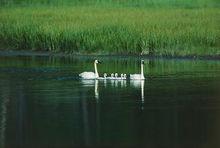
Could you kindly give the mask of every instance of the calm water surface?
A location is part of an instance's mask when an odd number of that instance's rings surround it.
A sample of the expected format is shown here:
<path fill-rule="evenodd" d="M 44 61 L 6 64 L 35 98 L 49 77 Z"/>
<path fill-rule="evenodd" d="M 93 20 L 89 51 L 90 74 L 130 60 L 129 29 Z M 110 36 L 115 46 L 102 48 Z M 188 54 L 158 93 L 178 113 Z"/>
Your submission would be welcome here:
<path fill-rule="evenodd" d="M 81 147 L 107 146 L 120 147 L 124 146 L 135 147 L 149 147 L 153 148 L 162 147 L 166 148 L 178 147 L 182 148 L 197 147 L 211 148 L 220 147 L 220 61 L 196 60 L 189 60 L 145 59 L 145 70 L 146 81 L 128 81 L 79 80 L 78 73 L 85 71 L 93 71 L 93 63 L 94 57 L 43 57 L 29 56 L 27 57 L 0 57 L 0 148 L 61 148 L 83 146 Z M 105 72 L 110 73 L 114 72 L 123 73 L 138 73 L 140 70 L 140 58 L 110 57 L 98 57 L 103 63 L 97 66 L 101 75 Z"/>

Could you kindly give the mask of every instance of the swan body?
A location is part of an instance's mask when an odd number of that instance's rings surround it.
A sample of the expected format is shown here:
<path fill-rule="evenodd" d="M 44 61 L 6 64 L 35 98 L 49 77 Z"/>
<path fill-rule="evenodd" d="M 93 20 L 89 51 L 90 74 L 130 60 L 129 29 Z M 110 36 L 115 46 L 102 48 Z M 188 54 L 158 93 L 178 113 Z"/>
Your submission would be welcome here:
<path fill-rule="evenodd" d="M 115 80 L 121 80 L 122 78 L 123 77 L 118 77 L 118 73 L 115 73 L 114 81 Z"/>
<path fill-rule="evenodd" d="M 96 79 L 101 80 L 106 80 L 107 78 L 107 74 L 105 73 L 104 72 L 103 77 L 99 77 Z"/>
<path fill-rule="evenodd" d="M 126 74 L 121 74 L 119 78 L 118 75 L 118 73 L 114 73 L 116 74 L 112 73 L 110 77 L 107 77 L 107 75 L 106 75 L 106 79 L 113 80 L 126 80 Z"/>
<path fill-rule="evenodd" d="M 103 76 L 105 77 L 103 78 L 107 78 L 107 74 L 105 72 Z"/>
<path fill-rule="evenodd" d="M 120 80 L 122 78 L 118 77 L 118 73 L 113 74 L 112 72 L 111 77 L 108 77 L 108 79 L 115 80 Z"/>
<path fill-rule="evenodd" d="M 146 79 L 140 75 L 142 74 L 130 74 L 130 79 L 135 80 L 139 80 Z"/>
<path fill-rule="evenodd" d="M 118 77 L 118 73 L 115 73 L 115 77 L 113 78 L 116 80 L 121 78 Z"/>
<path fill-rule="evenodd" d="M 126 80 L 126 74 L 121 74 L 121 78 L 122 80 Z"/>
<path fill-rule="evenodd" d="M 130 79 L 135 80 L 144 80 L 145 79 L 144 74 L 143 70 L 144 72 L 144 66 L 143 68 L 144 64 L 144 60 L 141 60 L 141 74 L 130 74 Z"/>
<path fill-rule="evenodd" d="M 124 79 L 127 79 L 127 75 L 125 74 L 123 75 Z"/>
<path fill-rule="evenodd" d="M 112 73 L 110 77 L 106 77 L 106 79 L 110 79 L 110 80 L 114 79 L 114 74 Z"/>
<path fill-rule="evenodd" d="M 95 79 L 99 78 L 99 76 L 97 68 L 97 64 L 99 63 L 101 63 L 97 60 L 94 61 L 94 66 L 95 72 L 84 72 L 79 74 L 79 76 L 83 79 Z"/>
<path fill-rule="evenodd" d="M 84 79 L 93 79 L 98 78 L 94 72 L 82 72 L 84 73 L 80 73 L 79 76 Z"/>

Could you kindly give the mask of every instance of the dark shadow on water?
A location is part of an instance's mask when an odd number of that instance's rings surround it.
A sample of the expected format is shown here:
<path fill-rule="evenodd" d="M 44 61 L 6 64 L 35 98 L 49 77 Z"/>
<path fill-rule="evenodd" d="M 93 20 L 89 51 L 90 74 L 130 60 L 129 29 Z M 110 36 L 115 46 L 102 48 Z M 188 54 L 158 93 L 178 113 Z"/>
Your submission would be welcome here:
<path fill-rule="evenodd" d="M 111 147 L 176 147 L 180 148 L 193 147 L 202 147 L 206 148 L 215 147 L 220 147 L 219 136 L 220 138 L 220 91 L 220 79 L 219 75 L 220 63 L 211 61 L 204 61 L 152 60 L 146 61 L 145 72 L 147 79 L 143 81 L 123 80 L 82 80 L 77 76 L 80 72 L 93 70 L 92 60 L 86 59 L 66 59 L 59 58 L 55 59 L 41 58 L 26 58 L 9 57 L 0 59 L 0 147 L 5 148 L 42 148 L 51 147 L 55 148 L 62 147 L 102 147 L 106 146 Z M 98 65 L 100 74 L 107 73 L 138 73 L 140 69 L 139 59 L 116 59 L 111 59 L 101 60 L 106 64 Z"/>

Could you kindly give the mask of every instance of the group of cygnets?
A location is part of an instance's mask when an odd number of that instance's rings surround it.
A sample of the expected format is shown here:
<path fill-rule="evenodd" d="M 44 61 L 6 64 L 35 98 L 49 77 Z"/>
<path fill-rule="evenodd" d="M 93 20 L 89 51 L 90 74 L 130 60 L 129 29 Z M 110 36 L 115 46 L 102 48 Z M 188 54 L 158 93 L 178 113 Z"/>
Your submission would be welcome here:
<path fill-rule="evenodd" d="M 106 79 L 119 80 L 123 80 L 127 79 L 127 75 L 125 74 L 120 74 L 120 76 L 118 76 L 118 73 L 114 73 L 116 74 L 112 73 L 109 78 L 105 72 L 103 75 L 103 77 L 99 77 L 96 79 Z"/>
<path fill-rule="evenodd" d="M 79 74 L 79 76 L 83 79 L 103 79 L 118 80 L 125 80 L 127 79 L 127 75 L 125 74 L 120 74 L 122 75 L 118 76 L 118 73 L 114 73 L 116 74 L 112 73 L 109 78 L 105 72 L 103 76 L 104 77 L 100 77 L 97 69 L 97 64 L 99 63 L 101 63 L 97 60 L 94 61 L 94 66 L 95 72 L 84 72 Z M 144 60 L 141 60 L 141 73 L 139 74 L 130 74 L 129 78 L 135 80 L 143 80 L 145 79 L 144 74 L 144 67 L 143 69 L 144 64 Z"/>

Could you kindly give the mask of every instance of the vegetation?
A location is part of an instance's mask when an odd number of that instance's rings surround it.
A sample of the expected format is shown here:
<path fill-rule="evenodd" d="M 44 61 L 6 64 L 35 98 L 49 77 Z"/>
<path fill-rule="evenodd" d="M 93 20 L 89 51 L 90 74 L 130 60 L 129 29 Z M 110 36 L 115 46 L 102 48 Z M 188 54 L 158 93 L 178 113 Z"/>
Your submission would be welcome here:
<path fill-rule="evenodd" d="M 88 54 L 142 54 L 151 55 L 174 56 L 199 56 L 203 55 L 208 56 L 220 56 L 220 30 L 219 26 L 220 22 L 219 18 L 220 14 L 218 2 L 214 0 L 199 0 L 195 1 L 191 0 L 159 0 L 155 1 L 145 0 L 138 0 L 134 1 L 130 0 L 121 1 L 107 0 L 91 1 L 87 0 L 81 1 L 70 1 L 66 0 L 61 2 L 57 0 L 38 1 L 32 0 L 20 0 L 0 1 L 5 6 L 0 8 L 0 48 L 5 49 L 22 49 L 59 52 Z"/>
<path fill-rule="evenodd" d="M 40 6 L 44 5 L 55 6 L 65 6 L 69 5 L 74 6 L 86 6 L 90 5 L 97 6 L 105 6 L 110 7 L 114 6 L 119 7 L 165 7 L 174 7 L 191 8 L 218 7 L 220 6 L 219 1 L 220 0 L 0 0 L 1 7 L 2 6 L 11 6 L 15 5 L 24 6 L 29 6 L 33 5 L 36 6 L 36 5 Z"/>

